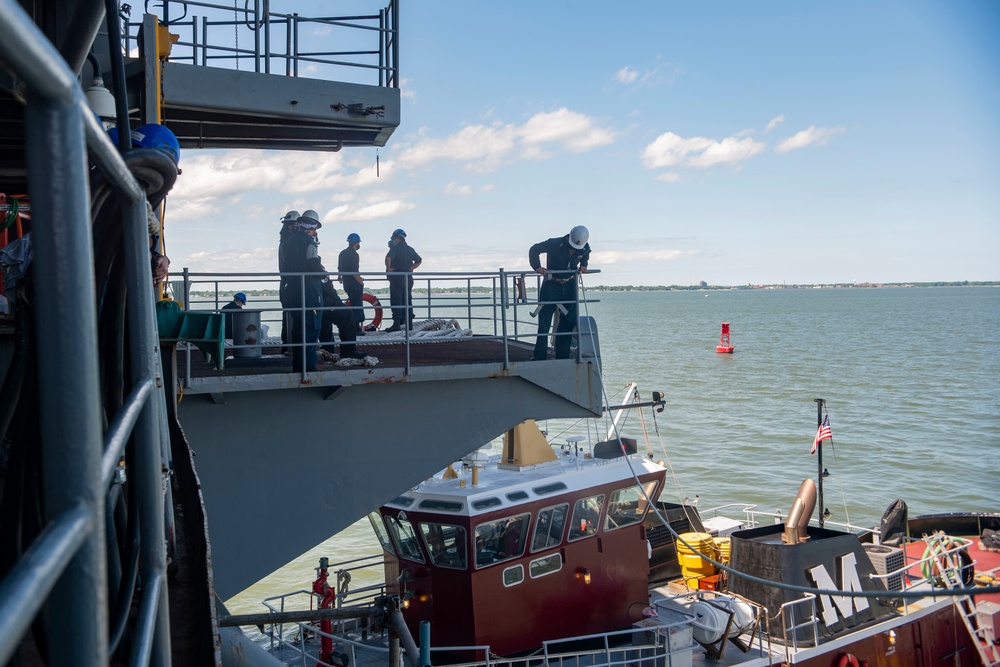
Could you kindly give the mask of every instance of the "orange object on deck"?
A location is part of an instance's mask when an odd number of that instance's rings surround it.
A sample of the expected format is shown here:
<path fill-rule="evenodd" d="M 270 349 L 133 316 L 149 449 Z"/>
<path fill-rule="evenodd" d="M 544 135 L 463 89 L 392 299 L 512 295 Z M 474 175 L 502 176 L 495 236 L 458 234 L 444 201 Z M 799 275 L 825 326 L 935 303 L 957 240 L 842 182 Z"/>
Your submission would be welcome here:
<path fill-rule="evenodd" d="M 720 342 L 716 349 L 717 353 L 733 353 L 734 349 L 730 340 L 730 324 L 727 322 L 723 322 L 721 326 Z"/>

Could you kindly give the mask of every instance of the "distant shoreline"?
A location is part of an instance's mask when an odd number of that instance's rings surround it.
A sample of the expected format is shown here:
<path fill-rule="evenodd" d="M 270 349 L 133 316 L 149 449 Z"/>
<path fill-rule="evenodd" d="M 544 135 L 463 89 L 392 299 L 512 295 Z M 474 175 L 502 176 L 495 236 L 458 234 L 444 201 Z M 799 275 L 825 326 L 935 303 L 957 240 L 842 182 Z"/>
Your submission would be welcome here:
<path fill-rule="evenodd" d="M 635 286 L 631 285 L 619 286 L 587 286 L 587 292 L 649 292 L 672 291 L 720 291 L 786 289 L 859 289 L 953 287 L 1000 286 L 1000 281 L 965 281 L 945 282 L 875 283 L 789 284 L 707 285 Z M 277 296 L 277 290 L 245 290 L 249 296 Z M 432 293 L 466 293 L 465 290 L 450 288 L 434 288 Z M 190 296 L 213 297 L 216 293 L 207 291 L 193 291 Z M 491 288 L 472 286 L 471 293 L 491 293 Z M 378 295 L 388 295 L 388 288 L 366 290 Z M 426 293 L 426 289 L 414 287 L 414 293 Z"/>

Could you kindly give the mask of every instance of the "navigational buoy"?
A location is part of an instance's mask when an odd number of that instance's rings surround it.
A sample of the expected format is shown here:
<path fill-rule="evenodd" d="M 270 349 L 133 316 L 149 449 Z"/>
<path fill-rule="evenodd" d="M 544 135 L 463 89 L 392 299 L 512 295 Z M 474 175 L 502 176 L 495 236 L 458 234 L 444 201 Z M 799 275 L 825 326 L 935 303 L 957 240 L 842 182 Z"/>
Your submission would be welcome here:
<path fill-rule="evenodd" d="M 724 321 L 721 325 L 720 343 L 716 348 L 717 353 L 733 353 L 734 349 L 730 340 L 730 324 Z"/>

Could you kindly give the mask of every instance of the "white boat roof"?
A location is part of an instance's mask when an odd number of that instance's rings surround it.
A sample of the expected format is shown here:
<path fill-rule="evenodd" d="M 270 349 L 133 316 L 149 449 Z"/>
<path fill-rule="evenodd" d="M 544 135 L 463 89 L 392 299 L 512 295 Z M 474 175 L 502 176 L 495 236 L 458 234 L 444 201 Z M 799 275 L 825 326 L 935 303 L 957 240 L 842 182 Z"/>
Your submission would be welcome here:
<path fill-rule="evenodd" d="M 458 477 L 448 478 L 443 471 L 389 502 L 385 506 L 404 510 L 423 511 L 462 516 L 475 516 L 605 485 L 663 471 L 663 467 L 638 454 L 610 459 L 591 458 L 588 452 L 556 447 L 557 460 L 521 467 L 503 465 L 499 454 L 486 455 L 480 450 L 465 458 L 462 463 L 451 466 Z M 473 465 L 478 467 L 478 485 L 472 485 Z"/>

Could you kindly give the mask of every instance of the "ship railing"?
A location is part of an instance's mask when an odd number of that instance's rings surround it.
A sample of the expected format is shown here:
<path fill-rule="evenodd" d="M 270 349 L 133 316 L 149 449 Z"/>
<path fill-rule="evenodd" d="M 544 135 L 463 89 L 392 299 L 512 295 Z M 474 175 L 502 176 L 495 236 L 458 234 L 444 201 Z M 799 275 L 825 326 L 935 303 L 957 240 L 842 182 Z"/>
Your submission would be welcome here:
<path fill-rule="evenodd" d="M 405 318 L 409 314 L 418 322 L 428 322 L 444 328 L 434 332 L 415 331 L 405 326 L 397 336 L 366 336 L 358 338 L 357 345 L 368 351 L 387 345 L 404 346 L 404 373 L 411 372 L 413 345 L 430 343 L 459 343 L 472 339 L 497 341 L 502 345 L 504 370 L 510 366 L 510 346 L 515 343 L 534 345 L 538 329 L 537 292 L 543 278 L 532 271 L 508 271 L 501 269 L 495 272 L 439 273 L 422 272 L 413 275 L 414 282 L 412 302 L 398 305 L 398 318 Z M 262 347 L 304 348 L 324 345 L 300 340 L 279 341 L 277 334 L 291 317 L 304 317 L 304 308 L 283 308 L 278 295 L 282 279 L 305 301 L 306 277 L 329 276 L 344 299 L 341 281 L 360 274 L 365 280 L 365 291 L 378 299 L 382 313 L 384 329 L 392 319 L 388 277 L 399 274 L 379 272 L 308 274 L 194 272 L 184 268 L 181 280 L 172 283 L 173 298 L 189 311 L 219 311 L 237 291 L 260 293 L 247 306 L 247 310 L 260 310 L 267 337 L 254 345 L 232 344 L 227 347 L 236 356 L 241 356 L 239 351 Z M 597 346 L 575 332 L 553 332 L 548 333 L 552 339 L 564 336 L 582 340 L 585 344 L 576 346 L 576 359 L 595 350 Z M 584 296 L 583 290 L 577 290 L 576 301 L 553 301 L 548 304 L 581 310 L 581 304 L 598 302 Z M 189 354 L 180 378 L 184 386 L 191 386 L 191 358 Z M 366 322 L 372 322 L 373 305 L 364 304 Z M 552 271 L 554 275 L 575 279 L 575 271 Z M 346 306 L 320 308 L 324 311 L 351 310 L 353 306 Z M 339 338 L 327 344 L 340 343 Z"/>
<path fill-rule="evenodd" d="M 127 630 L 131 642 L 130 665 L 171 664 L 167 595 L 163 468 L 167 446 L 165 406 L 158 353 L 146 216 L 146 195 L 88 107 L 75 72 L 15 0 L 0 0 L 0 62 L 25 86 L 25 153 L 32 212 L 32 248 L 37 269 L 34 284 L 34 346 L 41 350 L 36 378 L 39 407 L 38 467 L 45 482 L 39 532 L 0 579 L 0 665 L 9 663 L 36 619 L 47 636 L 47 665 L 108 664 L 119 639 Z M 95 275 L 88 162 L 94 163 L 120 199 L 124 279 L 128 285 L 124 329 L 130 333 L 124 359 L 132 374 L 122 379 L 132 388 L 117 410 L 106 412 L 101 402 L 97 312 L 94 294 Z M 114 572 L 121 580 L 109 581 L 107 515 L 119 486 L 118 465 L 128 441 L 133 443 L 127 471 L 138 501 L 127 509 L 140 525 L 134 558 L 142 565 L 129 572 Z M 135 595 L 118 618 L 108 619 L 108 592 L 121 586 L 122 599 Z M 141 592 L 127 588 L 126 578 L 141 581 Z M 90 26 L 90 17 L 81 15 L 76 18 Z M 111 422 L 102 434 L 102 416 Z"/>
<path fill-rule="evenodd" d="M 871 579 L 881 581 L 888 589 L 887 597 L 891 598 L 896 589 L 890 587 L 889 582 L 898 583 L 900 592 L 932 589 L 945 587 L 940 574 L 941 563 L 945 564 L 945 569 L 954 576 L 957 571 L 960 579 L 962 571 L 976 572 L 977 561 L 968 556 L 968 547 L 969 541 L 962 538 L 952 538 L 951 545 L 934 553 L 926 549 L 922 558 L 916 559 L 909 556 L 905 545 L 916 543 L 926 544 L 922 537 L 903 536 L 900 545 L 903 557 L 903 565 L 887 573 L 870 575 Z M 906 615 L 910 613 L 914 600 L 909 598 L 899 598 L 902 603 L 902 613 Z M 917 611 L 923 607 L 917 606 Z"/>
<path fill-rule="evenodd" d="M 747 503 L 732 503 L 706 509 L 699 512 L 700 516 L 728 516 L 741 511 L 746 518 L 744 522 L 746 528 L 753 528 L 767 523 L 779 524 L 785 521 L 787 514 L 779 510 L 768 512 L 757 509 L 758 505 Z M 846 522 L 839 522 L 826 519 L 823 526 L 832 526 L 844 531 L 858 534 L 862 534 L 873 531 L 868 527 L 859 526 Z M 818 525 L 818 519 L 811 519 L 810 525 Z"/>
<path fill-rule="evenodd" d="M 804 593 L 802 598 L 781 604 L 780 613 L 782 621 L 783 642 L 785 649 L 785 658 L 787 662 L 791 662 L 791 654 L 798 651 L 800 642 L 798 638 L 799 630 L 812 631 L 812 642 L 808 646 L 813 647 L 819 645 L 818 628 L 819 618 L 816 607 L 817 596 L 810 593 Z"/>
<path fill-rule="evenodd" d="M 376 14 L 345 16 L 313 17 L 272 12 L 268 0 L 234 3 L 186 0 L 165 0 L 157 5 L 159 21 L 180 37 L 172 46 L 169 60 L 201 66 L 230 67 L 238 70 L 246 64 L 256 73 L 282 73 L 286 76 L 297 77 L 305 71 L 310 78 L 334 77 L 341 81 L 393 88 L 399 88 L 398 61 L 398 0 L 392 0 Z M 138 51 L 141 23 L 126 20 L 124 31 L 127 53 Z M 338 44 L 338 50 L 329 50 L 329 44 Z"/>
<path fill-rule="evenodd" d="M 340 608 L 348 604 L 358 604 L 362 602 L 370 602 L 379 597 L 384 597 L 386 593 L 384 581 L 351 589 L 351 583 L 355 573 L 364 572 L 369 579 L 378 580 L 384 578 L 384 557 L 380 554 L 370 555 L 330 565 L 330 569 L 335 571 L 336 579 L 336 607 Z"/>
<path fill-rule="evenodd" d="M 690 614 L 676 612 L 677 619 L 648 626 L 543 642 L 544 664 L 550 667 L 583 667 L 628 665 L 672 667 L 676 664 L 690 664 L 695 645 L 692 639 L 691 629 L 696 617 Z M 579 648 L 588 644 L 597 644 L 593 649 Z"/>

